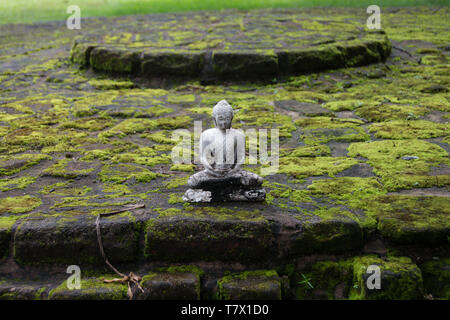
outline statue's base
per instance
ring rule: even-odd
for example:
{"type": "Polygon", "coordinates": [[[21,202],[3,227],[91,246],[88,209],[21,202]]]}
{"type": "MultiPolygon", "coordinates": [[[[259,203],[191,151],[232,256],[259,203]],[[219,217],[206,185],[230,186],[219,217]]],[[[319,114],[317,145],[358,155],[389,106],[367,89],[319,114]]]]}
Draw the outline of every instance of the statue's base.
{"type": "Polygon", "coordinates": [[[266,193],[265,189],[261,188],[255,189],[236,189],[232,190],[224,188],[226,189],[205,190],[201,189],[188,189],[183,196],[183,200],[187,202],[197,203],[198,202],[209,202],[232,201],[264,201],[265,199],[266,193]]]}

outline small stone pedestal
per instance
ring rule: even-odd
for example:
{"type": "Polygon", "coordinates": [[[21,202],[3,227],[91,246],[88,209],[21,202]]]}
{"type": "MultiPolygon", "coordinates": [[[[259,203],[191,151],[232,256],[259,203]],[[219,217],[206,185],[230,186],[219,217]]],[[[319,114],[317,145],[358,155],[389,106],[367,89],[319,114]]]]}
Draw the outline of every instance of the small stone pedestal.
{"type": "Polygon", "coordinates": [[[217,178],[209,178],[208,180],[195,183],[191,180],[187,183],[191,188],[186,191],[183,200],[187,202],[209,202],[232,201],[265,201],[266,192],[265,189],[261,187],[262,183],[262,180],[253,180],[251,184],[246,184],[242,183],[242,176],[231,176],[233,177],[217,178]]]}

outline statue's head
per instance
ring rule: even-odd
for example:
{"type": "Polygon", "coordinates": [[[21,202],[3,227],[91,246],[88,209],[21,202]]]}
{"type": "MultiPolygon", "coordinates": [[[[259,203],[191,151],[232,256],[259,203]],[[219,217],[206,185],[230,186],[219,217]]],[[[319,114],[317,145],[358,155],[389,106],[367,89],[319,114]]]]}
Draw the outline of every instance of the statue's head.
{"type": "Polygon", "coordinates": [[[222,100],[219,102],[214,106],[212,114],[213,118],[215,124],[218,128],[223,130],[230,129],[233,117],[233,110],[226,100],[222,100]]]}

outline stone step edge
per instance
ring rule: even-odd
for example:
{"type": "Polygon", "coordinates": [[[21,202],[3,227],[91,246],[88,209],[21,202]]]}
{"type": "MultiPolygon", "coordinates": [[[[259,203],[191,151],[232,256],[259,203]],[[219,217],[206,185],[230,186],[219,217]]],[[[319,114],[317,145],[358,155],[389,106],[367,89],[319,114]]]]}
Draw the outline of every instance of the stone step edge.
{"type": "MultiPolygon", "coordinates": [[[[320,220],[313,222],[303,222],[292,216],[260,216],[244,220],[221,220],[217,217],[191,217],[180,214],[159,218],[154,218],[140,215],[138,219],[128,212],[117,216],[102,219],[101,228],[104,249],[110,261],[116,263],[134,262],[143,260],[156,262],[233,261],[248,264],[291,260],[312,254],[336,254],[361,251],[366,243],[376,236],[388,243],[402,239],[389,238],[389,234],[381,234],[376,230],[368,230],[361,224],[351,219],[320,220]]],[[[62,216],[42,215],[19,219],[9,226],[0,226],[0,261],[12,256],[17,263],[22,265],[43,263],[51,264],[58,263],[103,265],[104,261],[101,256],[98,245],[95,227],[95,215],[62,216]]],[[[416,230],[421,239],[420,243],[408,233],[404,241],[394,244],[444,246],[447,240],[448,228],[443,227],[442,230],[416,230]],[[433,233],[426,236],[426,232],[433,233]]]]}
{"type": "Polygon", "coordinates": [[[322,46],[303,49],[273,50],[269,49],[234,51],[213,50],[207,51],[193,51],[170,49],[147,50],[127,49],[111,46],[94,44],[75,41],[70,52],[70,60],[82,68],[90,67],[95,71],[116,74],[140,76],[150,78],[154,76],[174,76],[210,78],[231,78],[235,77],[244,78],[271,77],[286,74],[299,74],[315,72],[330,69],[361,66],[385,61],[390,54],[393,45],[385,34],[375,39],[361,39],[323,45],[322,46]]]}
{"type": "MultiPolygon", "coordinates": [[[[150,271],[141,276],[140,284],[143,292],[135,285],[131,286],[133,300],[201,300],[233,299],[243,300],[250,299],[281,300],[283,293],[287,291],[285,287],[289,285],[286,280],[279,276],[275,270],[254,270],[205,276],[203,270],[194,266],[183,266],[179,267],[170,267],[165,270],[150,271]]],[[[34,282],[29,282],[19,279],[10,279],[0,278],[0,300],[16,299],[31,300],[92,300],[128,300],[127,283],[115,282],[105,284],[104,280],[118,279],[121,277],[109,273],[104,275],[84,276],[81,270],[79,288],[69,273],[65,280],[57,280],[34,282]]]]}
{"type": "MultiPolygon", "coordinates": [[[[258,299],[270,300],[295,299],[365,299],[400,300],[432,298],[447,299],[449,258],[427,260],[419,263],[406,256],[381,256],[373,254],[366,254],[347,258],[311,261],[306,265],[288,265],[278,269],[270,269],[232,270],[224,269],[213,271],[194,265],[186,265],[143,269],[139,282],[144,291],[139,290],[136,286],[131,286],[134,300],[253,300],[258,299]],[[369,287],[369,283],[379,283],[378,291],[369,287]],[[379,279],[375,282],[369,280],[378,274],[373,272],[377,267],[379,279]]],[[[73,271],[67,274],[61,269],[60,274],[56,273],[56,278],[48,277],[39,281],[22,279],[18,277],[0,278],[0,300],[9,299],[59,300],[65,299],[128,300],[127,284],[118,282],[106,283],[102,280],[119,278],[112,273],[93,273],[80,270],[80,287],[74,288],[73,271]]]]}

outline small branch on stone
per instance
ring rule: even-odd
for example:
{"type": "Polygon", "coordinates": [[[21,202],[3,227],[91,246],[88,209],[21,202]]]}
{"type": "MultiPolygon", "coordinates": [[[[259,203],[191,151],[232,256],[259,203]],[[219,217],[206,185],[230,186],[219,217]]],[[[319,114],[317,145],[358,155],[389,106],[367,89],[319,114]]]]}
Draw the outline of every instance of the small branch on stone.
{"type": "Polygon", "coordinates": [[[128,286],[128,294],[130,301],[133,297],[131,287],[131,283],[134,283],[143,293],[144,291],[138,282],[141,280],[141,277],[134,274],[131,271],[128,276],[122,273],[115,268],[109,261],[104,251],[101,235],[100,226],[100,221],[101,217],[105,217],[110,216],[127,211],[145,207],[145,204],[139,204],[133,205],[114,211],[105,213],[99,213],[96,220],[96,226],[97,238],[99,247],[101,254],[104,259],[106,264],[118,275],[123,278],[116,278],[111,280],[107,280],[103,279],[105,283],[119,282],[124,283],[126,282],[128,286]]]}

